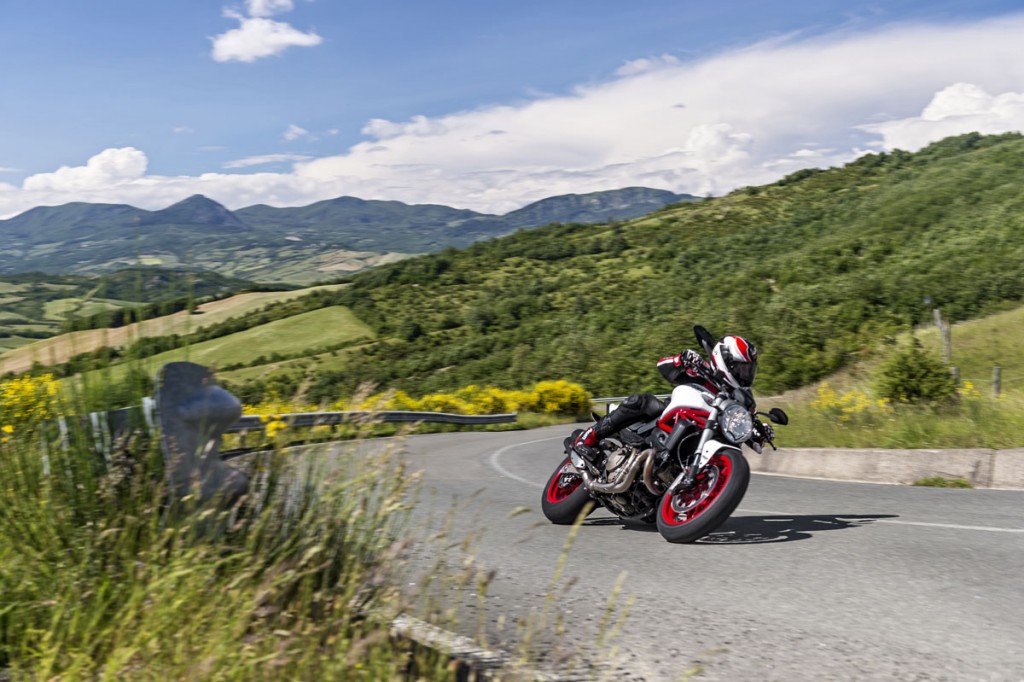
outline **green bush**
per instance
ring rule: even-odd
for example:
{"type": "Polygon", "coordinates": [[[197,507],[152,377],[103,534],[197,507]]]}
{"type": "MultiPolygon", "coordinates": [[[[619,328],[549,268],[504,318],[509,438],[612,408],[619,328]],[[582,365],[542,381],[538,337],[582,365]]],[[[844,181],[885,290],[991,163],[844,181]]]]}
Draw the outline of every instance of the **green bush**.
{"type": "Polygon", "coordinates": [[[948,401],[955,397],[957,386],[949,366],[932,353],[924,349],[915,337],[910,346],[896,351],[890,357],[879,369],[876,381],[876,390],[881,397],[900,403],[936,403],[948,401]]]}

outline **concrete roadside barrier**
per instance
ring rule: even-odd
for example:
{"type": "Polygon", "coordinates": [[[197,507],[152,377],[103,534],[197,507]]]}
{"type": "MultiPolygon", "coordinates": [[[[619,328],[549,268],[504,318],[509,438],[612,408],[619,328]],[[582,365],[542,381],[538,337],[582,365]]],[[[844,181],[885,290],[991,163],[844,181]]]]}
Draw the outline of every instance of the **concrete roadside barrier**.
{"type": "Polygon", "coordinates": [[[994,460],[993,472],[990,487],[997,488],[1024,489],[1024,449],[1009,449],[997,451],[994,460]]]}
{"type": "Polygon", "coordinates": [[[805,477],[897,484],[911,484],[919,479],[936,476],[965,479],[976,487],[1024,489],[1024,449],[999,451],[988,449],[930,449],[926,450],[888,449],[781,448],[776,451],[768,450],[761,456],[749,452],[747,457],[753,472],[805,477]]]}

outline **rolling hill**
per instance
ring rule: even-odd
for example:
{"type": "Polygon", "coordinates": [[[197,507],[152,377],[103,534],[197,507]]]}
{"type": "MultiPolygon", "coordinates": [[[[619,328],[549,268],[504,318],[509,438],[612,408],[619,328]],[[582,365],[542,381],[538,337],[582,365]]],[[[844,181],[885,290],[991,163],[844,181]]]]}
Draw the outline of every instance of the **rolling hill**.
{"type": "MultiPolygon", "coordinates": [[[[558,224],[403,261],[351,276],[349,285],[314,300],[316,307],[343,306],[370,329],[366,342],[314,363],[298,358],[266,364],[307,387],[313,400],[349,394],[364,381],[419,393],[485,383],[513,388],[560,376],[582,382],[595,393],[613,395],[665,387],[653,366],[658,358],[693,345],[691,326],[700,322],[716,333],[743,333],[761,347],[760,393],[768,393],[805,385],[853,363],[913,327],[928,322],[934,306],[955,323],[1020,306],[1024,294],[1024,137],[1014,134],[987,136],[974,134],[945,139],[918,152],[871,153],[841,168],[801,170],[771,185],[742,188],[723,197],[668,207],[637,219],[594,226],[558,224]]],[[[250,380],[261,371],[255,366],[243,374],[250,380]]]]}
{"type": "Polygon", "coordinates": [[[137,264],[196,267],[250,280],[307,283],[361,270],[416,254],[469,245],[473,242],[552,222],[595,222],[639,216],[671,203],[690,200],[695,197],[645,188],[627,188],[619,190],[549,198],[502,216],[433,205],[409,205],[395,201],[369,201],[346,196],[298,208],[277,208],[261,205],[231,211],[211,199],[197,195],[155,212],[122,205],[74,203],[56,207],[39,207],[0,222],[0,274],[36,270],[59,274],[103,271],[137,264]]]}

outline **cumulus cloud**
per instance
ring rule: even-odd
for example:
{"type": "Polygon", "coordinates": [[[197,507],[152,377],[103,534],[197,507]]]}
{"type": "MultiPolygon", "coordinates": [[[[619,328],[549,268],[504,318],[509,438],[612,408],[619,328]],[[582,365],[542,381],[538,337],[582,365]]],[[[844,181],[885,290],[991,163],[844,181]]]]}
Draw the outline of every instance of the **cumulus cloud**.
{"type": "Polygon", "coordinates": [[[306,155],[296,154],[267,154],[269,155],[252,156],[227,162],[223,164],[223,168],[228,169],[232,169],[277,163],[303,161],[310,160],[312,157],[306,155]]]}
{"type": "Polygon", "coordinates": [[[273,20],[267,17],[279,11],[291,10],[292,2],[284,0],[250,0],[248,6],[251,16],[245,16],[233,10],[226,10],[224,16],[239,21],[239,27],[225,32],[212,38],[213,47],[211,55],[215,61],[222,62],[234,61],[251,62],[261,58],[279,54],[290,47],[312,47],[320,44],[323,39],[314,32],[303,32],[284,22],[273,20]]]}
{"type": "Polygon", "coordinates": [[[975,84],[962,82],[953,84],[937,92],[920,115],[861,126],[863,129],[880,135],[886,149],[899,148],[912,151],[920,148],[937,139],[969,132],[978,132],[986,134],[1024,130],[1024,92],[1007,92],[997,95],[991,95],[983,88],[975,84]]]}
{"type": "Polygon", "coordinates": [[[43,192],[68,193],[113,188],[143,177],[148,164],[147,156],[139,150],[132,147],[108,149],[90,158],[84,166],[74,167],[64,166],[53,172],[37,174],[27,177],[23,183],[23,189],[29,192],[43,192]]]}
{"type": "MultiPolygon", "coordinates": [[[[198,191],[234,208],[255,203],[298,205],[346,194],[371,199],[394,199],[412,203],[437,203],[501,213],[547,196],[643,185],[696,194],[723,193],[740,186],[768,183],[801,168],[840,165],[870,150],[898,147],[913,149],[948,135],[974,130],[990,133],[1024,129],[1022,112],[1024,61],[1017,59],[1024,14],[964,25],[900,25],[868,33],[784,39],[678,63],[660,58],[626,66],[604,79],[559,95],[539,95],[515,105],[501,104],[439,116],[416,116],[406,120],[372,119],[362,128],[366,139],[338,155],[295,162],[291,171],[275,173],[209,173],[185,178],[145,175],[145,156],[137,150],[107,150],[80,166],[26,179],[22,187],[0,186],[0,216],[40,204],[80,200],[124,201],[148,208],[162,206],[198,191]]],[[[312,139],[297,125],[294,139],[312,139]]]]}

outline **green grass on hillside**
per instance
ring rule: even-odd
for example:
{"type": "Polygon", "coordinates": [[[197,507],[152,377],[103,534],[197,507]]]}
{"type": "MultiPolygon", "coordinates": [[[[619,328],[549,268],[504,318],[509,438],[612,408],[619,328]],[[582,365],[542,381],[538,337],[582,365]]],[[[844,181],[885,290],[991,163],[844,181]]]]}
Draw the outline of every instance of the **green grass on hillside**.
{"type": "Polygon", "coordinates": [[[76,297],[71,297],[44,302],[44,319],[59,321],[66,319],[71,314],[82,317],[88,316],[123,307],[131,307],[133,303],[128,301],[109,299],[87,299],[76,297]]]}
{"type": "MultiPolygon", "coordinates": [[[[875,374],[889,346],[880,345],[871,358],[817,383],[763,402],[765,408],[777,405],[786,409],[791,418],[791,425],[777,429],[779,446],[801,447],[966,448],[974,447],[1007,448],[1024,446],[1024,354],[1012,352],[1013,341],[1024,334],[1024,306],[954,325],[952,332],[953,366],[959,367],[961,379],[960,399],[950,404],[933,406],[910,405],[879,409],[873,385],[875,374]],[[824,385],[840,398],[848,397],[842,407],[822,409],[818,391],[824,385]],[[1003,368],[1002,392],[997,399],[993,394],[992,369],[996,364],[1003,368]]],[[[914,331],[926,351],[938,355],[942,351],[939,331],[933,326],[914,331]]],[[[908,343],[908,334],[897,337],[897,344],[908,343]]]]}
{"type": "MultiPolygon", "coordinates": [[[[317,349],[372,336],[372,331],[347,309],[339,306],[332,306],[297,315],[188,347],[162,353],[145,359],[141,364],[148,376],[164,363],[185,360],[213,367],[257,361],[261,356],[271,363],[274,353],[286,356],[308,351],[311,355],[317,349]]],[[[110,377],[117,379],[127,368],[126,364],[112,366],[110,377]]]]}
{"type": "MultiPolygon", "coordinates": [[[[958,368],[962,380],[968,380],[985,393],[990,393],[994,366],[1002,368],[1002,385],[1004,390],[1024,390],[1024,356],[1019,347],[1019,339],[1024,338],[1024,306],[982,318],[956,324],[951,328],[952,352],[951,365],[958,368]]],[[[929,327],[917,334],[924,346],[936,353],[941,353],[942,348],[940,335],[935,327],[929,327]]]]}

